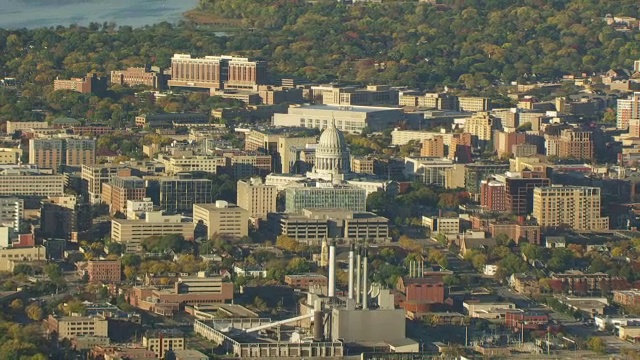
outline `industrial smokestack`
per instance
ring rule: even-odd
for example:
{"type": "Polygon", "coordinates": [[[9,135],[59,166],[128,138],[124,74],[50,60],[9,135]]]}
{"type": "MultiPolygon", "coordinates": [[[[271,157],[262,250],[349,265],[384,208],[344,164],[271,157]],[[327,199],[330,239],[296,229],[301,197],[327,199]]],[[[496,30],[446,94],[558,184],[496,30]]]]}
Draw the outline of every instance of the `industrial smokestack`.
{"type": "Polygon", "coordinates": [[[348,282],[348,297],[349,299],[353,299],[354,283],[354,247],[353,243],[350,247],[349,256],[349,272],[348,277],[349,275],[348,282]]]}
{"type": "Polygon", "coordinates": [[[314,342],[319,342],[323,341],[324,337],[323,321],[322,310],[321,312],[322,305],[319,298],[317,299],[314,305],[314,315],[313,319],[314,323],[313,338],[314,342]]]}
{"type": "Polygon", "coordinates": [[[367,250],[365,247],[364,251],[363,264],[363,274],[362,279],[363,283],[362,290],[362,309],[367,311],[368,307],[368,287],[367,283],[368,271],[368,257],[367,250]]]}
{"type": "Polygon", "coordinates": [[[331,244],[329,248],[329,263],[328,296],[330,297],[334,297],[335,295],[335,243],[331,241],[331,244]]]}
{"type": "Polygon", "coordinates": [[[360,304],[361,298],[361,249],[362,248],[358,247],[356,263],[356,283],[355,290],[356,300],[356,304],[360,304]]]}

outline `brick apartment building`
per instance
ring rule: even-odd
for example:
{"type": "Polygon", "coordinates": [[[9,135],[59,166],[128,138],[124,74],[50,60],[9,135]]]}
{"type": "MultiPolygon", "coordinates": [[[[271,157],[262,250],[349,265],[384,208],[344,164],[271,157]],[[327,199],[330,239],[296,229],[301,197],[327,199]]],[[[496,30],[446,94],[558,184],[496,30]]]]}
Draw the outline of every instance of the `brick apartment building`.
{"type": "Polygon", "coordinates": [[[148,69],[144,67],[130,67],[125,70],[115,70],[111,71],[111,83],[115,84],[131,86],[142,85],[150,87],[154,89],[164,89],[167,84],[167,76],[162,73],[161,69],[148,69]]]}
{"type": "Polygon", "coordinates": [[[121,264],[120,260],[91,260],[87,262],[86,274],[87,272],[90,282],[113,283],[117,283],[121,281],[121,264]]]}
{"type": "Polygon", "coordinates": [[[295,289],[300,289],[307,290],[310,288],[315,286],[326,287],[328,283],[327,278],[323,275],[311,273],[307,274],[291,275],[286,275],[284,279],[285,283],[295,289]]]}
{"type": "Polygon", "coordinates": [[[549,315],[545,313],[529,311],[525,312],[519,311],[507,311],[505,317],[505,326],[514,330],[520,330],[524,327],[525,330],[536,330],[544,328],[549,322],[549,315]]]}
{"type": "Polygon", "coordinates": [[[632,289],[628,290],[619,290],[613,291],[613,302],[620,305],[625,306],[640,306],[640,289],[632,289]]]}
{"type": "Polygon", "coordinates": [[[482,180],[480,186],[480,205],[488,211],[502,212],[506,211],[506,197],[505,184],[501,182],[489,179],[485,180],[482,180]]]}
{"type": "Polygon", "coordinates": [[[68,80],[59,79],[55,79],[53,84],[54,86],[54,91],[63,90],[70,90],[72,91],[86,94],[91,93],[99,95],[107,91],[107,77],[98,77],[98,75],[94,73],[88,73],[86,77],[80,78],[72,78],[68,80]]]}

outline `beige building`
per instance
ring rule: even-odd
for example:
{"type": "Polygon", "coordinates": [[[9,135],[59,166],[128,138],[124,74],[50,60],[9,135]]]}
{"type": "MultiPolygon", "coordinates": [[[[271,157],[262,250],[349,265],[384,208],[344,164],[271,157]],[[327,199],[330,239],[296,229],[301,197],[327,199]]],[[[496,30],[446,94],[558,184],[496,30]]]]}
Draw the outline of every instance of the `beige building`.
{"type": "Polygon", "coordinates": [[[168,350],[185,350],[185,337],[183,333],[175,329],[163,329],[161,330],[152,330],[147,332],[143,337],[142,345],[148,350],[153,351],[158,358],[163,358],[168,350]]]}
{"type": "Polygon", "coordinates": [[[492,139],[493,133],[494,119],[489,112],[478,112],[470,118],[466,119],[464,127],[466,132],[471,134],[473,146],[482,147],[489,143],[492,139]]]}
{"type": "Polygon", "coordinates": [[[458,100],[459,111],[476,112],[482,112],[489,111],[491,106],[491,102],[489,98],[479,97],[459,97],[458,100]]]}
{"type": "Polygon", "coordinates": [[[6,131],[8,134],[12,134],[16,131],[20,130],[37,129],[41,129],[48,128],[51,126],[45,121],[7,121],[7,127],[6,131]]]}
{"type": "Polygon", "coordinates": [[[40,168],[49,168],[57,172],[59,165],[75,166],[86,165],[93,165],[95,162],[95,157],[96,143],[94,139],[30,139],[29,144],[29,163],[35,164],[40,168]]]}
{"type": "Polygon", "coordinates": [[[374,174],[374,164],[375,160],[373,158],[365,157],[352,157],[351,162],[351,172],[359,174],[374,174]]]}
{"type": "Polygon", "coordinates": [[[22,149],[18,148],[0,148],[0,164],[18,164],[20,161],[22,154],[22,149]]]}
{"type": "Polygon", "coordinates": [[[422,141],[421,154],[422,157],[445,157],[445,149],[443,136],[439,135],[440,136],[434,136],[433,138],[422,141]]]}
{"type": "Polygon", "coordinates": [[[57,167],[63,163],[63,139],[29,139],[29,163],[37,165],[40,168],[44,168],[53,169],[56,173],[59,168],[57,167]]]}
{"type": "Polygon", "coordinates": [[[555,227],[565,225],[569,225],[572,229],[580,231],[600,231],[609,229],[609,218],[601,216],[601,189],[596,187],[574,186],[548,186],[546,187],[536,187],[533,191],[533,216],[542,228],[555,227]]]}
{"type": "Polygon", "coordinates": [[[94,316],[86,317],[76,316],[55,317],[51,314],[47,320],[48,332],[57,334],[58,339],[72,339],[78,336],[91,336],[108,337],[108,320],[102,317],[94,316]]]}
{"type": "Polygon", "coordinates": [[[37,246],[33,247],[6,248],[0,249],[0,271],[13,271],[13,267],[18,263],[22,262],[39,261],[43,261],[47,260],[46,249],[44,246],[37,246]]]}
{"type": "Polygon", "coordinates": [[[112,241],[123,244],[127,253],[139,252],[142,241],[150,236],[161,235],[159,236],[174,234],[182,235],[187,240],[193,239],[194,235],[194,224],[190,221],[180,215],[164,215],[160,212],[147,212],[145,219],[137,220],[112,219],[111,236],[112,241]]]}
{"type": "Polygon", "coordinates": [[[56,196],[60,196],[64,194],[64,175],[48,175],[18,170],[5,170],[0,173],[0,196],[34,196],[39,197],[56,196]]]}
{"type": "Polygon", "coordinates": [[[247,211],[250,218],[257,218],[266,219],[267,213],[276,211],[276,204],[277,190],[276,186],[263,184],[261,178],[252,178],[249,180],[240,180],[237,184],[237,206],[247,211]]]}
{"type": "Polygon", "coordinates": [[[240,238],[248,235],[248,224],[249,212],[246,210],[225,201],[218,200],[213,204],[194,204],[193,209],[193,221],[197,230],[199,225],[203,225],[206,229],[206,234],[207,238],[212,238],[216,234],[225,237],[240,238]]]}
{"type": "Polygon", "coordinates": [[[435,216],[431,217],[426,216],[422,216],[422,225],[428,229],[433,233],[452,234],[460,234],[460,220],[458,217],[452,218],[439,217],[435,216]]]}
{"type": "Polygon", "coordinates": [[[186,152],[188,153],[173,155],[158,155],[157,160],[165,165],[165,172],[169,175],[174,175],[183,172],[203,172],[215,174],[217,173],[219,167],[223,167],[226,166],[226,159],[221,156],[195,155],[191,152],[186,152]]]}

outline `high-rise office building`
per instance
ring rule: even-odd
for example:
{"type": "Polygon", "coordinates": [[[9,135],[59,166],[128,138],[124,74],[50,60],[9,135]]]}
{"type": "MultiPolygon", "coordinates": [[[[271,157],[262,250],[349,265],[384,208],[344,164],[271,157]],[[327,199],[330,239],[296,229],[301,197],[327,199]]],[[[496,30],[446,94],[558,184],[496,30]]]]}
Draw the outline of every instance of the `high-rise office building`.
{"type": "Polygon", "coordinates": [[[366,190],[361,188],[355,188],[350,186],[336,185],[329,183],[317,183],[308,186],[298,186],[290,187],[285,190],[285,211],[289,213],[293,212],[298,213],[304,209],[323,208],[334,208],[362,212],[366,211],[366,190]]]}
{"type": "Polygon", "coordinates": [[[597,231],[609,229],[609,218],[601,216],[601,189],[596,187],[576,186],[545,186],[534,189],[533,194],[533,216],[543,228],[564,226],[568,226],[575,230],[582,231],[597,231]]]}
{"type": "Polygon", "coordinates": [[[160,209],[164,210],[170,213],[187,212],[191,212],[195,203],[210,203],[214,201],[213,184],[211,180],[205,179],[196,179],[176,177],[172,178],[162,178],[155,180],[147,180],[147,192],[154,202],[159,205],[160,209]]]}
{"type": "Polygon", "coordinates": [[[252,178],[249,180],[240,180],[237,184],[237,205],[241,208],[247,211],[250,218],[266,218],[267,213],[276,212],[277,187],[273,185],[265,185],[260,178],[252,178]]]}

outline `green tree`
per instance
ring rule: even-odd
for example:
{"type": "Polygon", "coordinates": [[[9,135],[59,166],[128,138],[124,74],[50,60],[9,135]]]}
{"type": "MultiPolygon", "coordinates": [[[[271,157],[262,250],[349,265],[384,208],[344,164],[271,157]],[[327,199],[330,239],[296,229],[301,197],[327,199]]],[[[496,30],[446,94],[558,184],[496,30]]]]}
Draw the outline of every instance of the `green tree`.
{"type": "Polygon", "coordinates": [[[606,344],[602,338],[598,337],[592,337],[587,340],[587,346],[589,350],[602,354],[606,353],[606,344]]]}

